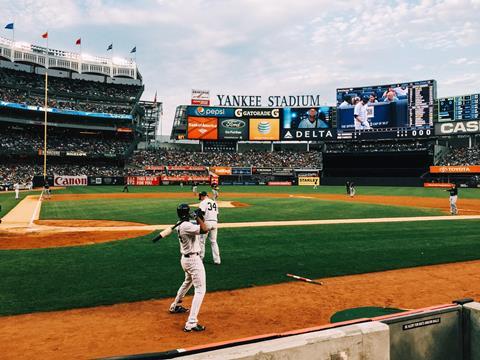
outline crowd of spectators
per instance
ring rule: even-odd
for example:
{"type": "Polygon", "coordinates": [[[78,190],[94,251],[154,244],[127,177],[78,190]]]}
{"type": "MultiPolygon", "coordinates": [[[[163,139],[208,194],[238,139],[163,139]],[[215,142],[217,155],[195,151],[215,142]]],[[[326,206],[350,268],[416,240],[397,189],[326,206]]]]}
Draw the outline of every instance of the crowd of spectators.
{"type": "MultiPolygon", "coordinates": [[[[109,84],[100,82],[63,78],[50,76],[48,90],[49,97],[48,106],[52,108],[99,113],[129,114],[133,107],[135,101],[142,88],[138,86],[115,84],[109,84]]],[[[44,77],[41,75],[8,69],[0,68],[0,100],[32,106],[44,106],[44,77]]]]}
{"type": "MultiPolygon", "coordinates": [[[[124,167],[112,164],[84,164],[80,165],[74,164],[48,164],[47,169],[47,176],[60,175],[69,175],[104,176],[124,176],[124,167]]],[[[0,164],[0,184],[13,184],[17,183],[26,185],[32,180],[34,176],[43,176],[43,164],[34,164],[7,163],[5,164],[0,164]]]]}
{"type": "Polygon", "coordinates": [[[401,142],[380,142],[350,142],[328,143],[325,150],[326,153],[344,153],[367,152],[396,152],[419,151],[425,151],[429,149],[431,145],[428,143],[419,141],[401,142]]]}
{"type": "MultiPolygon", "coordinates": [[[[96,136],[76,134],[69,132],[58,130],[54,132],[50,131],[47,138],[48,139],[47,146],[49,151],[74,151],[87,153],[90,156],[99,156],[109,154],[120,155],[124,155],[127,150],[132,143],[132,140],[115,137],[111,138],[96,136]]],[[[0,152],[13,153],[36,153],[44,147],[43,132],[43,128],[39,127],[32,129],[27,129],[22,127],[10,126],[5,127],[0,127],[0,152]]]]}
{"type": "Polygon", "coordinates": [[[449,151],[445,157],[438,165],[445,166],[463,166],[480,165],[480,146],[478,145],[470,148],[466,147],[462,147],[454,148],[450,147],[449,151]]]}
{"type": "Polygon", "coordinates": [[[194,152],[190,151],[157,149],[159,150],[139,151],[134,154],[129,165],[130,168],[142,170],[147,166],[157,165],[162,166],[201,166],[254,167],[260,167],[309,168],[317,168],[321,166],[322,160],[321,152],[315,151],[308,152],[288,151],[261,152],[250,150],[242,153],[194,152]]]}

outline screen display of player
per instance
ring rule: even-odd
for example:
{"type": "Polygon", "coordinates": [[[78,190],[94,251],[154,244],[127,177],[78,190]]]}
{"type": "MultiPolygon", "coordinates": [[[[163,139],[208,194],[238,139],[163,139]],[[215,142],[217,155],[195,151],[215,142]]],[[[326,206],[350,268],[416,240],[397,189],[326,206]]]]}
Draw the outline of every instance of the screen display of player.
{"type": "Polygon", "coordinates": [[[440,122],[445,121],[458,121],[478,119],[479,118],[480,102],[480,94],[472,94],[466,95],[453,97],[441,98],[438,101],[438,119],[440,122]]]}
{"type": "Polygon", "coordinates": [[[436,91],[436,82],[432,80],[360,87],[337,89],[337,128],[338,132],[362,131],[375,132],[377,128],[382,131],[391,130],[393,135],[399,129],[428,129],[433,126],[434,110],[436,91]]]}
{"type": "Polygon", "coordinates": [[[333,107],[325,106],[320,107],[300,108],[293,108],[287,107],[283,109],[283,129],[324,129],[331,128],[334,109],[333,107]]]}

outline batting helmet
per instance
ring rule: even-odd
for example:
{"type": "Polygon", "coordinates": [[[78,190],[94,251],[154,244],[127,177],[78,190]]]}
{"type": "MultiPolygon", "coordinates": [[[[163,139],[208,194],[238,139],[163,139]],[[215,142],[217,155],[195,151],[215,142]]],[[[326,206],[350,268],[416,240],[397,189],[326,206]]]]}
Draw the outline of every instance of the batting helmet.
{"type": "Polygon", "coordinates": [[[177,208],[177,213],[178,217],[182,220],[189,220],[190,216],[190,208],[188,204],[180,204],[177,208]]]}

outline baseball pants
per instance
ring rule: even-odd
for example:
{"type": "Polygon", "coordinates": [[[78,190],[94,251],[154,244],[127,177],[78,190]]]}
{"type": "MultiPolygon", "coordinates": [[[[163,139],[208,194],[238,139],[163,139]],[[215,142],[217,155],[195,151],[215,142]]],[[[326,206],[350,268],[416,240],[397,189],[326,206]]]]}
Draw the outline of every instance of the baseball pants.
{"type": "Polygon", "coordinates": [[[188,258],[182,255],[181,261],[181,265],[185,273],[185,279],[178,291],[174,302],[171,307],[173,307],[181,302],[193,284],[195,291],[188,319],[185,326],[188,330],[196,326],[198,322],[197,318],[206,292],[206,275],[203,263],[201,259],[198,255],[192,255],[188,258]]]}
{"type": "Polygon", "coordinates": [[[450,196],[450,208],[451,214],[455,214],[455,216],[458,212],[457,205],[456,206],[457,201],[457,197],[456,195],[454,196],[450,196]]]}
{"type": "Polygon", "coordinates": [[[217,222],[213,221],[205,221],[206,224],[210,229],[208,233],[199,235],[200,239],[200,243],[201,249],[200,256],[203,260],[205,256],[205,249],[207,238],[209,239],[211,244],[212,252],[214,263],[218,264],[222,263],[221,262],[219,247],[217,241],[217,235],[218,231],[217,226],[217,222]]]}

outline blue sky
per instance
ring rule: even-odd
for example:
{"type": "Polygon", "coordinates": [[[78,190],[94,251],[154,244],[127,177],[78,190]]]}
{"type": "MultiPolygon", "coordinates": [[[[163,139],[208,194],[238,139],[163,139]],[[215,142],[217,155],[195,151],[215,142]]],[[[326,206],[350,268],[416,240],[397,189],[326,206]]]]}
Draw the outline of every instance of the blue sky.
{"type": "MultiPolygon", "coordinates": [[[[169,133],[176,105],[189,102],[191,88],[210,89],[212,94],[289,95],[298,94],[319,94],[323,103],[334,104],[336,87],[368,85],[415,80],[437,79],[439,96],[458,95],[480,91],[480,0],[443,0],[394,1],[374,0],[353,1],[295,0],[149,0],[133,1],[93,0],[20,0],[10,1],[0,0],[0,21],[6,23],[15,21],[15,39],[43,45],[41,34],[48,29],[52,48],[75,50],[74,41],[81,36],[83,51],[93,55],[105,55],[107,45],[113,42],[115,56],[128,56],[132,47],[137,46],[137,61],[145,83],[144,99],[152,100],[156,90],[165,108],[163,133],[169,133]]],[[[1,36],[10,37],[10,32],[2,29],[1,36]]]]}

